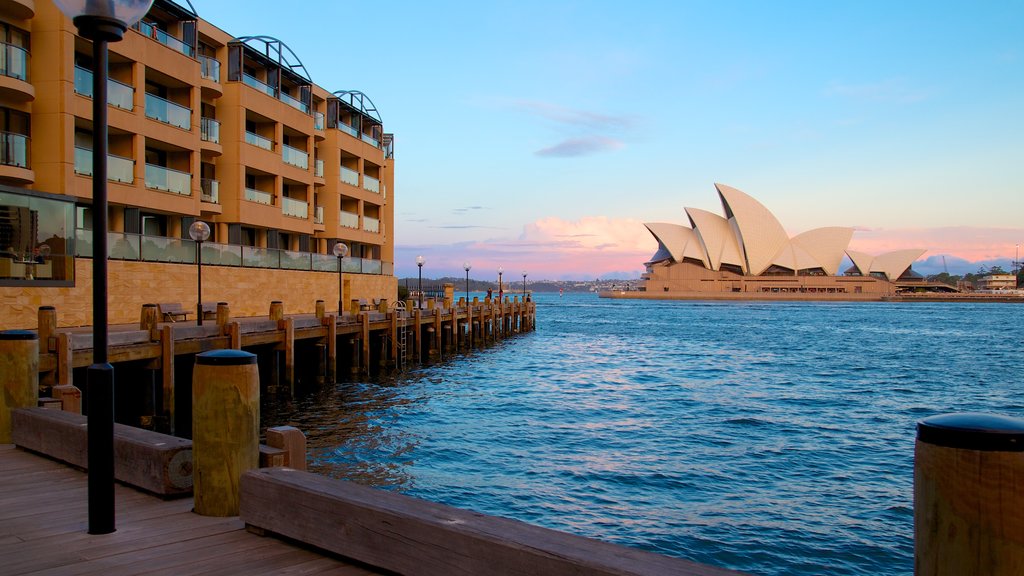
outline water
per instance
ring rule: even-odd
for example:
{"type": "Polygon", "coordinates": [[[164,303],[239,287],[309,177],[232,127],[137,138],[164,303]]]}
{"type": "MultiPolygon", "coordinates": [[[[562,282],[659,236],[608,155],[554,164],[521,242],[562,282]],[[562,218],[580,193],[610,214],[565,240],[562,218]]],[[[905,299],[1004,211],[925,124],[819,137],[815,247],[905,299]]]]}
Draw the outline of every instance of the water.
{"type": "Polygon", "coordinates": [[[537,331],[445,363],[411,371],[400,377],[327,386],[285,405],[265,406],[265,422],[296,425],[308,434],[313,471],[448,504],[692,560],[762,574],[911,574],[913,566],[913,451],[915,422],[930,415],[956,411],[981,411],[1020,416],[1024,411],[1018,375],[1024,307],[1010,304],[766,303],[652,302],[601,299],[588,294],[538,294],[537,331]]]}

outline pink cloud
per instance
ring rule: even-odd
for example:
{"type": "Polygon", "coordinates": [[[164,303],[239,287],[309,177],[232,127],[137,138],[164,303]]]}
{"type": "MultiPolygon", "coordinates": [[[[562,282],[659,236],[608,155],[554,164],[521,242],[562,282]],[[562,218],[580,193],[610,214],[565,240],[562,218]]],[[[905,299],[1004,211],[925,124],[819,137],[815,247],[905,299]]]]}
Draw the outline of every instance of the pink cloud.
{"type": "Polygon", "coordinates": [[[850,244],[850,249],[874,254],[895,250],[913,248],[922,248],[927,250],[925,257],[941,254],[961,258],[970,262],[985,261],[1002,258],[1013,258],[1016,245],[1024,242],[1024,229],[1014,228],[943,227],[939,228],[883,229],[858,228],[850,244]]]}

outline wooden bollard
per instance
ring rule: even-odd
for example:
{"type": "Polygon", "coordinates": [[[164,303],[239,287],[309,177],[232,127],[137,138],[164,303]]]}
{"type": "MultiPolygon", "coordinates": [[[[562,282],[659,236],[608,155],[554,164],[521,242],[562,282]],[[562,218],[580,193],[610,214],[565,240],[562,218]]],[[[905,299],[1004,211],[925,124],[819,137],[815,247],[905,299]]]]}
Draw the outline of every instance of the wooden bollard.
{"type": "Polygon", "coordinates": [[[218,326],[226,326],[230,321],[230,310],[228,302],[218,302],[216,310],[216,322],[218,326]]]}
{"type": "Polygon", "coordinates": [[[37,333],[25,330],[10,330],[0,332],[0,389],[0,444],[11,444],[11,409],[36,407],[39,401],[38,386],[39,342],[37,333]]]}
{"type": "Polygon", "coordinates": [[[38,327],[37,332],[39,340],[39,352],[44,353],[54,352],[56,345],[57,315],[55,307],[51,306],[41,306],[38,310],[38,327]]]}
{"type": "Polygon", "coordinates": [[[279,426],[266,429],[266,441],[268,446],[285,450],[286,454],[284,466],[299,470],[306,470],[306,437],[299,429],[291,426],[279,426]]]}
{"type": "Polygon", "coordinates": [[[316,300],[315,306],[315,310],[316,318],[322,320],[325,315],[325,302],[322,300],[316,300]]]}
{"type": "Polygon", "coordinates": [[[426,301],[426,308],[429,312],[430,311],[434,310],[436,302],[434,298],[428,298],[426,301]]]}
{"type": "Polygon", "coordinates": [[[151,336],[155,334],[159,318],[157,306],[156,304],[143,304],[140,315],[140,330],[145,330],[150,332],[151,336]]]}
{"type": "Polygon", "coordinates": [[[354,316],[358,316],[361,309],[361,304],[359,299],[350,299],[350,307],[349,312],[354,316]]]}
{"type": "Polygon", "coordinates": [[[405,302],[405,307],[407,311],[410,311],[416,308],[417,301],[413,299],[406,299],[405,302]]]}
{"type": "Polygon", "coordinates": [[[976,413],[961,413],[930,417],[917,423],[914,477],[915,575],[978,575],[1019,574],[1024,564],[1024,425],[1024,419],[976,413]]]}
{"type": "Polygon", "coordinates": [[[192,386],[194,509],[199,515],[224,517],[238,515],[240,476],[247,471],[259,467],[259,374],[256,354],[237,350],[214,350],[196,355],[192,386]]]}
{"type": "Polygon", "coordinates": [[[284,313],[283,302],[275,300],[271,302],[270,306],[269,315],[270,320],[275,321],[281,321],[284,317],[284,313]]]}
{"type": "Polygon", "coordinates": [[[378,307],[377,311],[380,313],[388,313],[388,301],[385,297],[385,299],[380,299],[378,303],[378,307]]]}

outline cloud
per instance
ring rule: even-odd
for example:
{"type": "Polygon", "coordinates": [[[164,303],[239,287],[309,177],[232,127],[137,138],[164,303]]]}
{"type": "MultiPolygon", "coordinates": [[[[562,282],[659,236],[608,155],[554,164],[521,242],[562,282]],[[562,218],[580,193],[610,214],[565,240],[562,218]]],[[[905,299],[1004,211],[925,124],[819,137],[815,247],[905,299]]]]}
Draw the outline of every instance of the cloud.
{"type": "Polygon", "coordinates": [[[560,124],[585,127],[590,130],[604,131],[609,130],[625,130],[631,128],[635,121],[632,117],[598,113],[568,108],[545,102],[520,100],[513,103],[516,107],[560,124]]]}
{"type": "Polygon", "coordinates": [[[435,226],[431,226],[431,228],[438,229],[453,229],[457,230],[462,229],[484,229],[499,230],[506,229],[503,227],[488,226],[478,225],[437,225],[435,226]]]}
{"type": "Polygon", "coordinates": [[[517,100],[512,102],[513,107],[551,122],[554,130],[562,139],[557,143],[535,151],[535,156],[553,158],[566,158],[584,156],[602,152],[617,150],[624,147],[624,137],[630,133],[636,124],[635,118],[631,116],[608,114],[570,108],[547,102],[524,100],[517,100]]]}
{"type": "Polygon", "coordinates": [[[461,215],[469,212],[470,211],[483,210],[486,208],[482,206],[467,206],[469,207],[456,208],[452,209],[452,213],[461,215]]]}
{"type": "Polygon", "coordinates": [[[533,154],[542,157],[575,157],[588,155],[606,151],[624,148],[623,142],[615,139],[599,136],[586,136],[578,138],[571,138],[549,147],[538,150],[533,154]]]}
{"type": "Polygon", "coordinates": [[[837,96],[860,100],[878,102],[888,102],[905,104],[918,102],[928,99],[931,95],[929,90],[910,86],[902,79],[891,79],[872,83],[855,84],[836,81],[831,82],[824,88],[824,94],[828,96],[837,96]]]}
{"type": "Polygon", "coordinates": [[[923,248],[927,250],[926,257],[937,255],[953,256],[969,262],[983,262],[1006,258],[1013,259],[1017,244],[1024,240],[1024,228],[1000,228],[954,227],[893,229],[856,227],[857,231],[850,244],[850,249],[874,254],[895,250],[913,248],[923,248]]]}

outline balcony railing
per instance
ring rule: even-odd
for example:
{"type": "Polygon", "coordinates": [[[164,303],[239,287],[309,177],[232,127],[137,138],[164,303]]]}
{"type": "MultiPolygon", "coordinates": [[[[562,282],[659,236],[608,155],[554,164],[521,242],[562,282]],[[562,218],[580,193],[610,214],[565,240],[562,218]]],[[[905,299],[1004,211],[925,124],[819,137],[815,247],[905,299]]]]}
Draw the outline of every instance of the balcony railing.
{"type": "Polygon", "coordinates": [[[149,188],[170,192],[186,196],[191,196],[191,174],[189,173],[147,163],[145,167],[145,186],[149,188]]]}
{"type": "Polygon", "coordinates": [[[309,106],[303,102],[293,97],[282,90],[279,94],[279,99],[283,102],[305,113],[309,114],[309,106]]]}
{"type": "Polygon", "coordinates": [[[365,142],[369,143],[375,147],[380,148],[380,143],[378,139],[374,138],[368,134],[361,134],[361,139],[365,142]]]}
{"type": "Polygon", "coordinates": [[[359,173],[356,171],[348,168],[344,166],[341,166],[340,180],[344,183],[354,186],[359,187],[359,173]]]}
{"type": "Polygon", "coordinates": [[[340,225],[344,227],[356,229],[360,228],[359,227],[359,218],[358,214],[342,210],[341,209],[340,214],[340,225]]]}
{"type": "MultiPolygon", "coordinates": [[[[130,111],[134,109],[134,89],[132,86],[125,84],[113,79],[108,79],[108,104],[122,109],[130,111]]],[[[93,75],[92,71],[86,69],[75,65],[74,76],[74,89],[76,93],[86,97],[92,98],[93,90],[93,75]]]]}
{"type": "Polygon", "coordinates": [[[201,189],[201,200],[208,203],[219,204],[219,181],[215,179],[205,178],[200,179],[201,189]]]}
{"type": "Polygon", "coordinates": [[[374,193],[380,193],[380,184],[379,180],[370,176],[363,174],[363,185],[364,189],[374,193]]]}
{"type": "Polygon", "coordinates": [[[145,98],[146,116],[153,119],[187,130],[191,130],[191,109],[157,96],[153,94],[147,93],[145,98]]]}
{"type": "Polygon", "coordinates": [[[282,197],[282,213],[286,216],[303,219],[308,218],[308,202],[286,197],[282,197]]]}
{"type": "Polygon", "coordinates": [[[363,230],[374,233],[378,233],[380,229],[380,223],[379,219],[365,216],[363,218],[363,230]]]}
{"type": "Polygon", "coordinates": [[[273,151],[273,141],[267,138],[251,132],[247,131],[245,133],[245,142],[252,145],[262,148],[269,151],[273,151]]]}
{"type": "Polygon", "coordinates": [[[29,81],[29,62],[30,54],[25,48],[4,42],[0,42],[0,75],[6,76],[27,82],[29,81]]]}
{"type": "Polygon", "coordinates": [[[273,196],[271,193],[249,188],[245,188],[244,199],[251,202],[254,202],[266,205],[272,205],[273,201],[273,196]]]}
{"type": "MultiPolygon", "coordinates": [[[[108,154],[107,175],[108,181],[130,184],[134,182],[134,159],[108,154]]],[[[91,149],[79,147],[75,147],[74,156],[74,169],[76,174],[92,177],[93,172],[93,166],[92,161],[93,155],[91,149]]]]}
{"type": "Polygon", "coordinates": [[[251,76],[243,73],[242,78],[243,83],[260,91],[272,97],[276,97],[275,90],[274,88],[251,76]]]}
{"type": "Polygon", "coordinates": [[[359,138],[359,132],[354,128],[343,122],[339,121],[337,124],[337,128],[342,131],[347,133],[355,138],[359,138]]]}
{"type": "Polygon", "coordinates": [[[8,166],[13,166],[27,169],[30,165],[30,138],[26,135],[9,132],[0,132],[0,164],[8,166]]]}
{"type": "Polygon", "coordinates": [[[206,56],[199,56],[199,60],[201,65],[201,77],[219,83],[220,81],[220,62],[214,58],[206,56]]]}
{"type": "Polygon", "coordinates": [[[220,125],[219,121],[212,118],[203,117],[201,120],[201,140],[216,143],[220,143],[219,133],[220,125]]]}
{"type": "Polygon", "coordinates": [[[285,163],[304,169],[308,169],[309,154],[302,150],[297,149],[287,145],[282,145],[282,158],[285,163]]]}
{"type": "Polygon", "coordinates": [[[321,159],[316,159],[314,163],[314,173],[315,177],[323,178],[324,174],[324,161],[321,159]]]}
{"type": "Polygon", "coordinates": [[[317,130],[325,130],[325,115],[320,112],[316,112],[314,116],[314,128],[317,130]]]}
{"type": "Polygon", "coordinates": [[[151,23],[145,22],[140,22],[134,26],[138,30],[143,34],[150,37],[167,46],[190,57],[193,56],[193,48],[179,39],[167,33],[151,23]]]}
{"type": "Polygon", "coordinates": [[[324,206],[316,206],[314,209],[314,224],[324,224],[324,206]]]}

